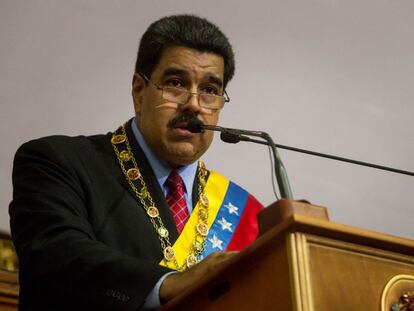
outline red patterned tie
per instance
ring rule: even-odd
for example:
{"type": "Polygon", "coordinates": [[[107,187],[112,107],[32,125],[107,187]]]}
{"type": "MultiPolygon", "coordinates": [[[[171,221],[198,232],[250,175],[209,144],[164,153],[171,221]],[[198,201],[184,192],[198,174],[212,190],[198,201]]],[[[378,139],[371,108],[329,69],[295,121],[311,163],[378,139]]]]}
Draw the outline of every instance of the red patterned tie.
{"type": "Polygon", "coordinates": [[[186,200],[184,194],[184,186],[183,181],[179,174],[174,170],[173,170],[167,179],[166,184],[168,191],[166,198],[167,202],[170,207],[170,209],[177,227],[178,232],[181,233],[182,229],[183,229],[186,222],[189,217],[189,212],[187,207],[186,200]]]}

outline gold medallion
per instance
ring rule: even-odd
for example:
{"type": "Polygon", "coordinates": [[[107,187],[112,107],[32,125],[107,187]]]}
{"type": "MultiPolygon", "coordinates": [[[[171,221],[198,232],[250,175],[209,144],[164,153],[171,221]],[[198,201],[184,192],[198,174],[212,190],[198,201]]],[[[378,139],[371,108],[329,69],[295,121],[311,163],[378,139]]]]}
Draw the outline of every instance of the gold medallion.
{"type": "Polygon", "coordinates": [[[203,193],[201,193],[200,196],[200,200],[201,204],[205,207],[208,207],[209,203],[208,197],[203,193]]]}
{"type": "Polygon", "coordinates": [[[168,230],[164,227],[159,227],[158,229],[158,233],[161,237],[166,238],[170,235],[169,234],[168,230]]]}
{"type": "Polygon", "coordinates": [[[147,213],[151,218],[155,218],[159,216],[159,212],[157,208],[155,206],[151,206],[147,209],[147,213]]]}
{"type": "Polygon", "coordinates": [[[199,210],[199,215],[200,219],[203,219],[201,220],[206,221],[208,217],[208,214],[206,209],[205,208],[201,208],[201,206],[199,210]]]}
{"type": "Polygon", "coordinates": [[[135,168],[132,168],[127,171],[127,176],[129,180],[135,180],[139,179],[141,175],[139,170],[135,168]]]}
{"type": "Polygon", "coordinates": [[[196,264],[198,263],[198,262],[197,258],[193,255],[189,255],[186,260],[187,267],[190,268],[196,264]]]}
{"type": "Polygon", "coordinates": [[[196,229],[199,234],[203,236],[207,236],[208,234],[208,226],[204,223],[201,222],[197,224],[196,229]]]}
{"type": "Polygon", "coordinates": [[[164,256],[165,260],[170,261],[172,261],[175,257],[175,253],[174,249],[170,246],[169,246],[164,249],[164,256]]]}
{"type": "Polygon", "coordinates": [[[123,150],[119,155],[120,159],[124,162],[129,161],[131,159],[131,155],[127,150],[123,150]]]}
{"type": "Polygon", "coordinates": [[[119,135],[113,135],[111,139],[111,143],[115,144],[119,144],[125,142],[126,140],[126,136],[122,134],[117,134],[119,135]]]}

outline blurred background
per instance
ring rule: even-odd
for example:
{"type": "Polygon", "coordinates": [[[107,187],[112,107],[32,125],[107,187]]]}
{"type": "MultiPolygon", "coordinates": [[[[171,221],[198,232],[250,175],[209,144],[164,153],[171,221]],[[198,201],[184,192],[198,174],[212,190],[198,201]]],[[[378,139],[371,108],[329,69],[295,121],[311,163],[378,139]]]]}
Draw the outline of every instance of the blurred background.
{"type": "MultiPolygon", "coordinates": [[[[409,0],[293,0],[289,1],[185,0],[120,1],[100,0],[0,0],[0,128],[2,140],[0,150],[0,230],[9,232],[8,205],[12,198],[11,173],[14,153],[22,143],[31,139],[52,134],[85,135],[111,131],[134,115],[130,87],[139,39],[151,22],[166,15],[181,13],[193,13],[207,18],[218,25],[229,38],[236,52],[236,74],[226,90],[232,99],[222,112],[219,125],[246,129],[267,131],[278,143],[414,171],[414,2],[409,0]]],[[[288,171],[295,198],[308,200],[315,204],[328,207],[332,221],[414,239],[414,177],[400,175],[280,150],[281,156],[288,171]]],[[[216,170],[250,190],[265,206],[276,200],[271,185],[271,171],[267,147],[240,142],[236,145],[225,144],[217,137],[204,159],[208,168],[216,170]]]]}

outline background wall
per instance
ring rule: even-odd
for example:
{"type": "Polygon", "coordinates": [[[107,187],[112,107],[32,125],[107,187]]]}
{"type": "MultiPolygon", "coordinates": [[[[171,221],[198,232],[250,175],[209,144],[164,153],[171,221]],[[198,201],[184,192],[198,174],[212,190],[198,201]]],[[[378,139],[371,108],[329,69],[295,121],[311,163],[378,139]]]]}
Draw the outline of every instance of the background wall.
{"type": "MultiPolygon", "coordinates": [[[[32,138],[58,133],[71,135],[101,133],[113,130],[133,114],[130,86],[138,41],[148,25],[157,18],[174,13],[195,13],[206,17],[220,26],[234,44],[237,60],[236,76],[227,89],[232,101],[222,112],[221,125],[225,126],[268,131],[276,142],[414,171],[414,86],[414,2],[409,0],[351,0],[231,1],[215,0],[205,1],[187,0],[183,1],[37,0],[0,0],[0,130],[1,134],[0,173],[0,229],[9,230],[7,208],[12,197],[11,174],[13,155],[20,144],[32,138]]],[[[414,178],[312,157],[281,150],[296,198],[305,198],[317,204],[327,206],[333,221],[414,238],[413,213],[414,178]]],[[[271,187],[269,158],[266,147],[247,144],[226,145],[217,138],[204,158],[209,167],[220,171],[249,189],[266,205],[275,200],[271,187]]]]}

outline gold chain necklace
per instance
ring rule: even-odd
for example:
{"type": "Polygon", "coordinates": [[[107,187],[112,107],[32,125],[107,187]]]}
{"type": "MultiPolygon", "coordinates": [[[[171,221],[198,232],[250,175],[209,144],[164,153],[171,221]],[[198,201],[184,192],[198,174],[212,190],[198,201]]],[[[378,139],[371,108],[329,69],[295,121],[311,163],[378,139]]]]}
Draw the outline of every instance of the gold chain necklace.
{"type": "Polygon", "coordinates": [[[199,160],[198,167],[198,186],[199,204],[197,225],[195,227],[195,238],[185,262],[181,267],[176,260],[175,251],[169,239],[169,231],[165,226],[160,216],[159,211],[154,202],[134,157],[129,143],[124,124],[116,130],[111,139],[112,145],[122,171],[126,179],[131,190],[143,207],[147,214],[152,225],[158,236],[163,252],[163,260],[166,265],[171,261],[177,270],[182,271],[192,266],[202,260],[201,255],[204,251],[206,246],[206,237],[208,234],[208,228],[207,221],[209,214],[209,201],[204,192],[204,188],[208,172],[203,162],[199,160]]]}

